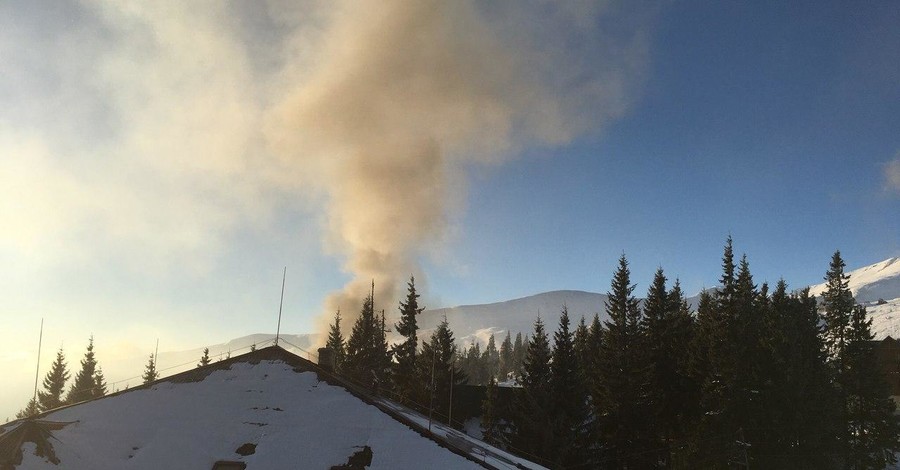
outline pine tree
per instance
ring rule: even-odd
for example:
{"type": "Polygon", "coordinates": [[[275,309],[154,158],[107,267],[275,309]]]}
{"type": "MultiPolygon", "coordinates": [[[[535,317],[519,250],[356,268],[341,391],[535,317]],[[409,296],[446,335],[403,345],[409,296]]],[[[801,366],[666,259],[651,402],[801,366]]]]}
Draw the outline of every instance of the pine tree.
{"type": "Polygon", "coordinates": [[[645,399],[647,370],[646,361],[641,349],[642,342],[641,313],[638,300],[632,295],[635,286],[631,284],[628,263],[624,255],[619,260],[619,266],[613,278],[606,305],[606,309],[610,320],[605,323],[604,336],[596,369],[599,377],[594,382],[598,388],[593,395],[597,397],[595,416],[598,416],[599,434],[610,447],[609,461],[615,466],[637,468],[649,465],[654,456],[647,451],[654,446],[647,430],[648,422],[645,399]]]}
{"type": "Polygon", "coordinates": [[[67,381],[70,377],[62,348],[60,348],[57,353],[56,359],[52,365],[50,370],[46,375],[43,381],[43,385],[44,391],[38,393],[38,403],[41,411],[45,411],[57,408],[63,405],[63,393],[67,381]]]}
{"type": "Polygon", "coordinates": [[[149,357],[148,364],[145,366],[145,370],[142,377],[143,383],[146,384],[154,381],[159,378],[159,374],[156,365],[156,360],[155,356],[152,352],[149,357]]]}
{"type": "Polygon", "coordinates": [[[682,433],[686,419],[693,411],[692,403],[696,397],[697,391],[689,377],[688,362],[688,347],[691,343],[693,325],[689,309],[677,281],[671,292],[666,290],[666,277],[660,267],[654,277],[643,305],[644,350],[649,362],[647,396],[650,420],[654,425],[656,438],[659,442],[660,452],[658,459],[668,465],[672,458],[669,443],[682,433]]]}
{"type": "Polygon", "coordinates": [[[508,374],[513,371],[514,367],[513,362],[513,345],[510,332],[508,329],[505,338],[501,344],[499,352],[499,372],[498,370],[499,380],[504,381],[508,379],[508,374]]]}
{"type": "Polygon", "coordinates": [[[511,371],[517,379],[522,375],[522,367],[526,351],[525,351],[527,340],[523,342],[522,332],[517,332],[513,345],[513,357],[511,371]]]}
{"type": "Polygon", "coordinates": [[[452,332],[445,317],[428,341],[423,342],[422,352],[419,356],[421,360],[417,361],[420,382],[424,384],[424,396],[420,397],[419,403],[430,405],[437,420],[451,424],[450,407],[450,395],[453,387],[467,382],[467,376],[457,365],[457,349],[452,332]]]}
{"type": "Polygon", "coordinates": [[[550,365],[551,351],[548,337],[540,317],[535,320],[533,334],[527,346],[527,350],[522,368],[521,384],[522,388],[516,396],[514,407],[513,425],[509,439],[513,447],[520,449],[526,449],[532,454],[542,459],[549,460],[553,454],[554,438],[550,424],[552,415],[550,389],[552,375],[550,365]]]}
{"type": "Polygon", "coordinates": [[[491,333],[484,351],[480,359],[481,365],[484,372],[484,377],[483,379],[485,383],[489,382],[491,378],[495,378],[498,376],[499,364],[499,352],[496,347],[495,338],[494,334],[491,333]]]}
{"type": "Polygon", "coordinates": [[[209,348],[207,347],[208,348],[204,348],[203,354],[201,357],[200,361],[197,365],[197,367],[202,367],[208,365],[210,362],[209,352],[209,348]]]}
{"type": "Polygon", "coordinates": [[[37,415],[41,412],[39,404],[36,399],[31,398],[25,408],[21,410],[16,413],[16,418],[19,419],[27,418],[31,418],[37,415]]]}
{"type": "Polygon", "coordinates": [[[551,448],[551,453],[548,457],[558,466],[564,468],[583,464],[587,457],[587,446],[588,433],[586,427],[588,421],[587,396],[577,358],[573,335],[569,328],[570,323],[567,308],[563,305],[558,328],[554,335],[554,344],[551,356],[550,373],[550,395],[551,427],[555,441],[551,448]]]}
{"type": "Polygon", "coordinates": [[[400,320],[395,326],[397,332],[404,340],[393,346],[392,351],[396,361],[392,365],[392,378],[395,390],[402,402],[406,401],[417,394],[419,383],[417,379],[416,356],[418,346],[417,333],[418,328],[416,317],[424,311],[424,307],[418,307],[418,295],[415,288],[415,279],[411,275],[408,285],[408,292],[405,301],[401,301],[399,306],[400,320]]]}
{"type": "Polygon", "coordinates": [[[328,348],[332,351],[334,360],[334,370],[340,373],[346,354],[346,344],[341,329],[341,317],[340,310],[336,311],[334,323],[330,326],[328,338],[326,342],[326,348],[328,348]]]}
{"type": "Polygon", "coordinates": [[[788,464],[793,468],[816,469],[834,467],[834,461],[829,455],[833,450],[838,429],[835,394],[826,360],[825,348],[821,338],[821,318],[818,312],[815,298],[810,296],[808,287],[796,295],[788,295],[786,282],[780,279],[771,297],[771,306],[777,327],[774,345],[774,396],[770,406],[773,417],[770,423],[769,439],[772,443],[771,453],[780,457],[780,462],[769,462],[772,467],[788,464]]]}
{"type": "Polygon", "coordinates": [[[842,361],[846,356],[845,352],[847,340],[847,328],[849,327],[855,302],[852,293],[849,288],[849,276],[844,274],[845,264],[840,255],[840,251],[836,251],[833,255],[829,269],[825,276],[826,286],[822,296],[823,300],[825,327],[823,336],[826,348],[829,353],[829,362],[839,375],[844,373],[846,368],[842,361]]]}
{"type": "Polygon", "coordinates": [[[342,365],[342,371],[352,379],[359,383],[377,388],[384,378],[384,354],[382,354],[384,331],[381,319],[375,314],[374,305],[374,283],[372,290],[364,301],[360,314],[353,327],[347,344],[346,355],[342,365]]]}
{"type": "Polygon", "coordinates": [[[95,385],[93,390],[94,392],[94,398],[104,397],[107,393],[107,386],[104,374],[103,373],[102,369],[98,364],[97,370],[94,377],[94,381],[95,385]]]}
{"type": "Polygon", "coordinates": [[[96,385],[95,374],[96,374],[97,362],[93,350],[93,338],[91,335],[84,358],[81,362],[81,368],[75,377],[74,382],[67,395],[66,403],[76,403],[94,398],[94,389],[96,385]]]}
{"type": "Polygon", "coordinates": [[[480,427],[482,434],[482,440],[491,445],[497,446],[501,445],[501,441],[502,431],[500,427],[500,421],[497,415],[496,405],[497,399],[497,382],[492,378],[489,382],[486,391],[485,397],[482,403],[482,413],[480,427]]]}
{"type": "Polygon", "coordinates": [[[882,468],[897,461],[895,453],[900,451],[900,423],[894,413],[896,406],[889,394],[889,389],[880,370],[871,331],[872,318],[867,318],[866,308],[855,304],[845,336],[845,356],[842,361],[847,370],[840,378],[840,384],[845,392],[846,402],[846,427],[847,468],[857,469],[882,468]]]}

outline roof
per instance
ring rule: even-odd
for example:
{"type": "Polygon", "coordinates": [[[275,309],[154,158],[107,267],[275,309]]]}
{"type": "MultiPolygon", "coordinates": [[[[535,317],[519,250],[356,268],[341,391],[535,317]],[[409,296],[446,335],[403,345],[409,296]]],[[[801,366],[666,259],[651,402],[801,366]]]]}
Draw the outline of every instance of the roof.
{"type": "MultiPolygon", "coordinates": [[[[453,430],[435,426],[433,434],[427,431],[421,415],[381,398],[371,396],[323,370],[316,365],[275,345],[100,398],[41,414],[41,420],[70,423],[46,436],[62,469],[212,468],[216,462],[245,462],[248,468],[330,468],[351,463],[351,459],[371,454],[371,468],[540,468],[453,430]]],[[[34,444],[21,444],[24,469],[58,468],[48,458],[35,455],[34,444]]],[[[3,440],[24,422],[18,421],[4,427],[3,440]]]]}

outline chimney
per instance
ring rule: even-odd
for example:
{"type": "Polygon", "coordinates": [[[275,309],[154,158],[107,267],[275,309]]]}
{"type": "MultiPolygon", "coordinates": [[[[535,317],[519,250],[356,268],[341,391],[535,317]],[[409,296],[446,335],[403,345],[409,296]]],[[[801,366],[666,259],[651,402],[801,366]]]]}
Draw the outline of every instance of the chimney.
{"type": "Polygon", "coordinates": [[[331,348],[323,347],[318,349],[319,366],[329,372],[334,372],[335,360],[334,356],[334,352],[331,348]]]}

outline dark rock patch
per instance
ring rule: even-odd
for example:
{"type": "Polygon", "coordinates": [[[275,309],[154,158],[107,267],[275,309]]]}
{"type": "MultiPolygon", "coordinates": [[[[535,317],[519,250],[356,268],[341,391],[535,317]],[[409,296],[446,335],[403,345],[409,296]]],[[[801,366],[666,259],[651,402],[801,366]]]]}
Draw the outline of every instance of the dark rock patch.
{"type": "Polygon", "coordinates": [[[256,448],[256,444],[249,443],[245,443],[236,449],[236,453],[242,456],[246,456],[254,454],[256,448]]]}
{"type": "Polygon", "coordinates": [[[330,470],[363,470],[372,463],[373,453],[369,446],[362,446],[360,451],[354,452],[348,459],[348,463],[341,465],[332,466],[330,470]]]}

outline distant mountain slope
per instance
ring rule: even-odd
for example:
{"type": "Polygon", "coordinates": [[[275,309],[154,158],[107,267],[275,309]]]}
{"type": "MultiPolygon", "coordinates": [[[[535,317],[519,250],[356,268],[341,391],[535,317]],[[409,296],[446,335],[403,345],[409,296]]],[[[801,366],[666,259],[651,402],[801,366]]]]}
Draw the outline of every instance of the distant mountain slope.
{"type": "Polygon", "coordinates": [[[548,332],[552,333],[557,327],[562,307],[566,305],[574,329],[582,315],[589,323],[595,313],[599,313],[602,320],[607,318],[604,307],[607,296],[603,294],[571,290],[547,292],[504,302],[427,310],[419,317],[420,337],[425,339],[445,316],[458,341],[468,343],[475,339],[485,343],[492,331],[496,334],[498,344],[509,330],[513,336],[520,331],[524,336],[532,331],[535,320],[539,314],[548,332]]]}
{"type": "MultiPolygon", "coordinates": [[[[847,272],[850,277],[849,286],[855,295],[858,302],[874,302],[880,299],[888,300],[900,297],[900,257],[888,259],[874,264],[847,272]]],[[[810,286],[811,295],[821,296],[825,289],[825,283],[810,286]]]]}

